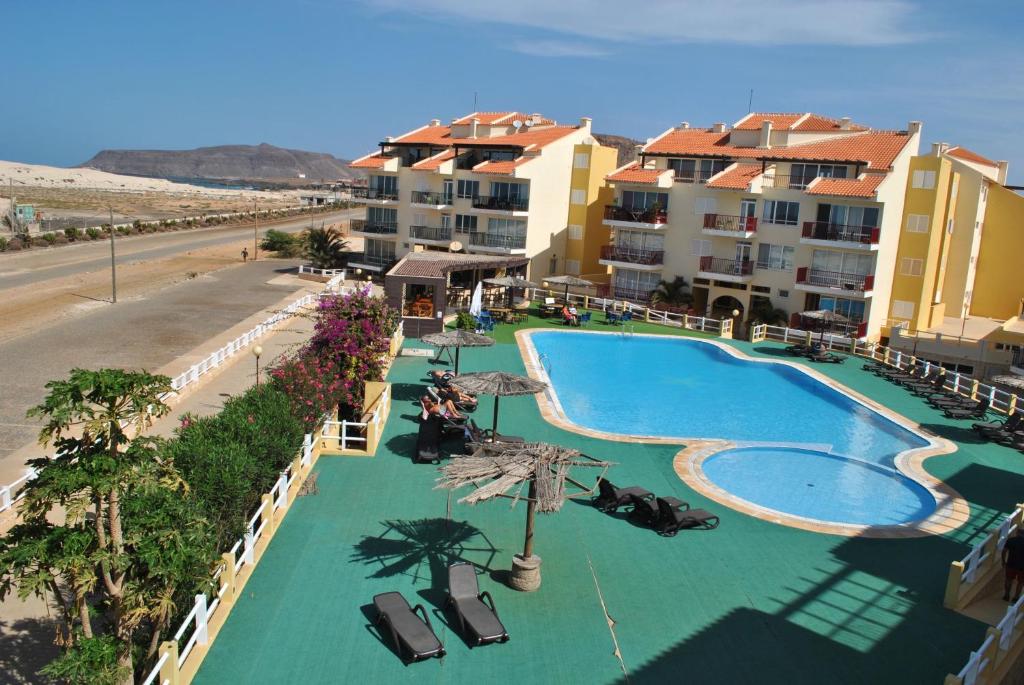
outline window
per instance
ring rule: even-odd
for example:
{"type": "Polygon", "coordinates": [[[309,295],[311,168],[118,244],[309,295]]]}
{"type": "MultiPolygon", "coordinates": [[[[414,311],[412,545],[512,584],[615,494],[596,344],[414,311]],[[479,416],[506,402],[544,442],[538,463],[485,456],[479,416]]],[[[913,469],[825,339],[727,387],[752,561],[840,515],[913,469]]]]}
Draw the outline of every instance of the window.
{"type": "Polygon", "coordinates": [[[763,221],[770,223],[795,226],[798,224],[799,208],[799,202],[794,202],[769,200],[764,202],[763,221]]]}
{"type": "Polygon", "coordinates": [[[706,181],[712,176],[724,170],[729,164],[724,160],[713,160],[705,159],[701,160],[687,159],[669,159],[668,168],[673,170],[676,179],[685,182],[697,182],[702,183],[706,181]]]}
{"type": "Polygon", "coordinates": [[[936,171],[917,170],[913,172],[912,185],[913,188],[922,189],[931,189],[935,187],[936,171]]]}
{"type": "Polygon", "coordinates": [[[451,219],[452,218],[450,214],[442,214],[440,217],[440,225],[442,229],[451,229],[451,219]]]}
{"type": "Polygon", "coordinates": [[[657,205],[663,210],[667,210],[668,206],[668,193],[637,191],[623,191],[622,196],[622,206],[629,209],[642,210],[649,209],[657,205]]]}
{"type": "Polygon", "coordinates": [[[434,285],[416,284],[409,283],[405,286],[404,291],[402,314],[407,317],[428,318],[434,318],[434,301],[435,289],[434,285]]]}
{"type": "Polygon", "coordinates": [[[520,237],[524,237],[526,233],[526,221],[519,219],[495,218],[489,218],[487,229],[489,235],[496,235],[520,237]]]}
{"type": "Polygon", "coordinates": [[[789,188],[794,189],[801,189],[806,187],[810,182],[819,177],[832,178],[847,178],[847,167],[839,165],[815,164],[792,164],[791,168],[789,188]]]}
{"type": "Polygon", "coordinates": [[[863,255],[843,252],[815,249],[812,254],[811,267],[813,271],[830,272],[837,274],[866,276],[872,272],[873,257],[869,255],[863,255]]]}
{"type": "Polygon", "coordinates": [[[831,296],[821,296],[819,300],[818,309],[829,310],[846,317],[853,323],[858,323],[863,320],[865,308],[865,303],[861,301],[850,300],[831,296]]]}
{"type": "Polygon", "coordinates": [[[468,233],[476,231],[478,218],[476,215],[468,215],[456,214],[455,217],[456,221],[455,226],[456,233],[468,233]]]}
{"type": "Polygon", "coordinates": [[[583,240],[583,225],[578,225],[572,224],[568,226],[568,238],[574,240],[583,240]]]}
{"type": "Polygon", "coordinates": [[[580,189],[572,189],[570,199],[571,204],[578,205],[585,205],[587,202],[587,195],[586,190],[580,189]]]}
{"type": "Polygon", "coordinates": [[[574,159],[574,168],[581,169],[585,169],[589,167],[589,157],[590,157],[588,153],[576,153],[574,159]]]}
{"type": "Polygon", "coordinates": [[[817,212],[817,222],[838,226],[846,226],[856,228],[877,228],[879,224],[879,209],[875,207],[849,206],[823,203],[818,205],[817,212]]]}
{"type": "Polygon", "coordinates": [[[397,225],[397,211],[395,208],[379,207],[367,207],[367,223],[373,225],[397,225]]]}
{"type": "Polygon", "coordinates": [[[443,186],[442,193],[445,203],[446,204],[450,204],[453,196],[453,181],[450,179],[445,179],[443,182],[443,186]]]}
{"type": "Polygon", "coordinates": [[[692,243],[692,252],[693,256],[707,256],[711,254],[712,242],[713,241],[696,239],[691,241],[692,243]]]}
{"type": "Polygon", "coordinates": [[[952,235],[954,231],[955,225],[953,217],[947,220],[947,226],[946,228],[947,234],[952,235]]]}
{"type": "Polygon", "coordinates": [[[664,235],[642,231],[617,230],[615,237],[615,244],[618,248],[633,251],[664,251],[664,235]]]}
{"type": "Polygon", "coordinates": [[[915,304],[911,301],[893,300],[892,305],[892,318],[909,320],[913,318],[915,308],[915,304]]]}
{"type": "Polygon", "coordinates": [[[364,245],[364,252],[369,262],[381,265],[394,261],[396,245],[393,241],[389,241],[373,239],[366,239],[364,245]]]}
{"type": "Polygon", "coordinates": [[[479,196],[479,181],[473,180],[458,180],[457,189],[457,198],[474,198],[479,196]]]}
{"type": "Polygon", "coordinates": [[[752,285],[751,290],[758,293],[771,294],[771,288],[764,286],[752,285]]]}
{"type": "Polygon", "coordinates": [[[567,274],[571,274],[578,275],[580,272],[580,260],[572,260],[566,259],[564,263],[565,263],[565,270],[567,274]]]}
{"type": "Polygon", "coordinates": [[[497,182],[490,183],[490,192],[492,197],[504,200],[526,200],[529,195],[529,185],[521,183],[497,182]]]}
{"type": "Polygon", "coordinates": [[[710,197],[696,197],[694,203],[694,214],[700,216],[706,214],[716,213],[717,208],[717,202],[716,198],[710,197]]]}
{"type": "Polygon", "coordinates": [[[917,233],[926,233],[929,231],[930,223],[930,218],[928,215],[912,214],[908,214],[907,221],[907,231],[917,233]]]}
{"type": "Polygon", "coordinates": [[[907,257],[901,259],[900,270],[901,275],[914,276],[921,276],[923,272],[923,259],[911,258],[905,258],[907,257]]]}
{"type": "Polygon", "coordinates": [[[397,195],[398,191],[397,184],[397,177],[393,176],[370,176],[368,186],[371,190],[375,190],[378,195],[397,195]]]}
{"type": "Polygon", "coordinates": [[[627,269],[617,269],[615,271],[615,285],[617,289],[626,289],[632,291],[644,292],[648,293],[656,288],[660,280],[660,275],[656,272],[643,272],[627,269]]]}
{"type": "Polygon", "coordinates": [[[557,272],[557,255],[552,255],[549,264],[549,274],[553,274],[557,272]]]}
{"type": "Polygon", "coordinates": [[[764,269],[786,271],[792,271],[795,251],[795,247],[762,243],[758,246],[757,268],[764,269]]]}
{"type": "Polygon", "coordinates": [[[784,298],[788,298],[790,295],[790,291],[781,289],[778,292],[779,297],[784,298]]]}

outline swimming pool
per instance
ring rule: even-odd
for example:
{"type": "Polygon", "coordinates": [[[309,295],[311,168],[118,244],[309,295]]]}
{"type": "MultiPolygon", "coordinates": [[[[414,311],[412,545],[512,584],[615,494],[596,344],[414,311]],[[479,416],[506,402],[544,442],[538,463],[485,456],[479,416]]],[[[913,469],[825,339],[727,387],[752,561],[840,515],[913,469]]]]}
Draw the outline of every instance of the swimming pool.
{"type": "Polygon", "coordinates": [[[927,439],[791,365],[741,359],[717,345],[697,339],[668,336],[624,335],[535,330],[527,336],[531,353],[541,364],[552,388],[551,399],[557,412],[574,425],[603,433],[680,440],[728,440],[735,447],[709,456],[702,462],[703,473],[715,486],[756,506],[802,518],[851,525],[897,525],[923,519],[935,510],[935,499],[927,488],[897,470],[897,456],[933,444],[927,439]]]}

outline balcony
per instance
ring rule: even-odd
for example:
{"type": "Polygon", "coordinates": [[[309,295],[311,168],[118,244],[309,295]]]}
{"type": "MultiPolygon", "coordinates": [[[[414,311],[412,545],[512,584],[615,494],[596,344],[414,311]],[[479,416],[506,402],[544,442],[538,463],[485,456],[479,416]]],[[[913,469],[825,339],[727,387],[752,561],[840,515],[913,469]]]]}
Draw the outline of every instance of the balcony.
{"type": "Polygon", "coordinates": [[[701,184],[705,183],[713,176],[722,171],[703,171],[695,170],[687,172],[678,172],[674,177],[674,181],[681,183],[701,184]]]}
{"type": "Polygon", "coordinates": [[[349,268],[361,268],[378,272],[396,261],[396,255],[392,253],[378,254],[380,253],[355,253],[348,256],[348,264],[349,268]]]}
{"type": "Polygon", "coordinates": [[[350,223],[350,228],[352,233],[368,234],[373,235],[393,235],[397,234],[398,225],[394,222],[385,222],[373,221],[362,219],[352,219],[350,223]]]}
{"type": "Polygon", "coordinates": [[[651,271],[659,271],[664,261],[664,250],[649,250],[617,245],[606,245],[601,247],[599,263],[610,266],[624,266],[638,270],[651,271]]]}
{"type": "Polygon", "coordinates": [[[413,191],[411,195],[411,204],[414,206],[438,209],[449,207],[453,204],[453,195],[436,192],[418,191],[413,191]]]}
{"type": "Polygon", "coordinates": [[[701,256],[699,264],[698,276],[733,282],[747,282],[752,278],[754,267],[754,262],[750,260],[741,260],[708,256],[701,256]]]}
{"type": "Polygon", "coordinates": [[[526,235],[521,236],[472,232],[469,235],[468,246],[472,249],[494,252],[507,253],[525,253],[526,241],[526,235]]]}
{"type": "Polygon", "coordinates": [[[654,289],[647,289],[633,288],[616,285],[611,288],[611,298],[617,300],[623,300],[639,304],[646,304],[649,302],[654,289]]]}
{"type": "Polygon", "coordinates": [[[494,212],[527,212],[529,208],[529,198],[515,198],[484,196],[477,196],[472,199],[472,208],[494,212]]]}
{"type": "Polygon", "coordinates": [[[449,227],[435,227],[418,225],[414,225],[410,227],[410,239],[414,241],[419,241],[431,243],[441,243],[446,245],[452,241],[452,229],[449,227]]]}
{"type": "Polygon", "coordinates": [[[800,243],[806,244],[843,247],[853,249],[877,250],[881,230],[877,227],[836,224],[825,222],[804,222],[800,243]]]}
{"type": "Polygon", "coordinates": [[[352,191],[352,198],[357,201],[386,204],[387,203],[397,203],[398,199],[398,192],[397,188],[392,191],[386,191],[374,188],[354,188],[352,191]]]}
{"type": "Polygon", "coordinates": [[[825,270],[806,267],[798,267],[796,281],[796,288],[803,291],[835,295],[840,294],[858,297],[868,297],[872,295],[874,277],[870,274],[866,275],[825,270]]]}
{"type": "Polygon", "coordinates": [[[706,234],[738,238],[749,238],[755,235],[757,227],[757,218],[750,216],[738,216],[718,214],[705,214],[702,231],[706,234]]]}
{"type": "Polygon", "coordinates": [[[662,209],[622,207],[615,205],[609,205],[605,206],[604,221],[605,225],[627,228],[639,228],[658,229],[664,227],[667,222],[667,211],[662,209]]]}

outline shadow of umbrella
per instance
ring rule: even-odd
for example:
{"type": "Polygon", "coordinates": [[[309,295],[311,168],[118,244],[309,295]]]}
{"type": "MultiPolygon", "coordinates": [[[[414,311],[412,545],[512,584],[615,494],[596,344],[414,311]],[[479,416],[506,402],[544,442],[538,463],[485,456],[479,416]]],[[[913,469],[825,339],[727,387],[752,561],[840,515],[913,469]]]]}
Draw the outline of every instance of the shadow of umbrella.
{"type": "Polygon", "coordinates": [[[468,523],[439,518],[413,520],[394,520],[384,521],[385,532],[377,536],[366,536],[355,545],[352,560],[378,567],[368,578],[386,578],[404,575],[416,581],[430,580],[432,587],[443,587],[447,581],[447,566],[458,561],[467,561],[485,570],[490,570],[490,565],[498,551],[483,532],[468,523]],[[483,554],[487,557],[485,562],[478,561],[483,554]]]}

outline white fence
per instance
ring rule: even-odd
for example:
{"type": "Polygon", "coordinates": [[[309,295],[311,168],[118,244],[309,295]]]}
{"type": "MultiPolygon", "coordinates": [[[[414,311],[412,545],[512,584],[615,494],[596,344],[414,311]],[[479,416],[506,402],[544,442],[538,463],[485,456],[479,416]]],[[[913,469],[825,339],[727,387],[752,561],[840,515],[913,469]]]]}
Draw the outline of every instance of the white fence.
{"type": "Polygon", "coordinates": [[[1024,595],[1008,607],[1004,615],[995,627],[989,629],[981,645],[976,651],[972,651],[967,662],[956,676],[947,676],[946,683],[960,685],[974,685],[978,683],[997,683],[1005,680],[1021,648],[1021,624],[1024,619],[1024,595]]]}
{"type": "Polygon", "coordinates": [[[32,468],[26,468],[24,475],[9,484],[0,487],[0,513],[12,508],[14,505],[24,497],[24,491],[19,492],[20,487],[36,476],[36,471],[32,468]]]}
{"type": "Polygon", "coordinates": [[[849,336],[838,335],[831,333],[817,333],[799,329],[763,324],[756,324],[751,330],[751,341],[756,341],[768,339],[786,343],[794,343],[807,342],[809,339],[820,342],[829,349],[840,348],[853,351],[856,339],[849,336]]]}
{"type": "MultiPolygon", "coordinates": [[[[569,292],[567,301],[570,305],[585,308],[629,312],[643,321],[692,330],[719,334],[732,334],[732,319],[721,320],[702,316],[693,316],[683,313],[654,309],[627,301],[601,297],[580,295],[569,292]]],[[[541,302],[548,297],[565,298],[565,293],[560,291],[534,289],[533,300],[541,302]]]]}
{"type": "Polygon", "coordinates": [[[369,449],[368,436],[370,427],[374,428],[373,435],[379,437],[383,429],[383,424],[386,419],[390,398],[390,385],[385,385],[369,415],[361,422],[324,420],[321,438],[324,442],[335,441],[338,450],[355,449],[369,449]]]}
{"type": "Polygon", "coordinates": [[[298,272],[300,275],[305,274],[326,277],[333,277],[340,276],[342,280],[344,280],[347,272],[343,269],[322,269],[305,265],[300,265],[298,272]]]}

